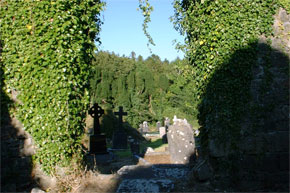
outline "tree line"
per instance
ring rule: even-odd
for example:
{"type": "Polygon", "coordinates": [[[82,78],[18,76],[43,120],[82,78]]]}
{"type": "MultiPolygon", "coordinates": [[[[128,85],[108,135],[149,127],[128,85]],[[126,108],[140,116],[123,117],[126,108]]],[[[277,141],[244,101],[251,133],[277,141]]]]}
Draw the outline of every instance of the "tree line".
{"type": "Polygon", "coordinates": [[[178,58],[171,62],[167,60],[162,61],[157,55],[153,54],[149,57],[145,59],[141,56],[136,57],[136,53],[132,52],[130,57],[122,56],[107,52],[101,51],[96,54],[92,66],[92,75],[90,81],[91,88],[90,89],[92,103],[99,103],[106,111],[117,110],[119,106],[123,106],[128,113],[126,120],[132,127],[137,128],[142,121],[147,121],[152,124],[158,121],[163,121],[165,117],[172,117],[176,115],[192,122],[194,121],[197,113],[194,101],[194,86],[192,81],[186,77],[190,73],[194,73],[187,60],[178,58]]]}

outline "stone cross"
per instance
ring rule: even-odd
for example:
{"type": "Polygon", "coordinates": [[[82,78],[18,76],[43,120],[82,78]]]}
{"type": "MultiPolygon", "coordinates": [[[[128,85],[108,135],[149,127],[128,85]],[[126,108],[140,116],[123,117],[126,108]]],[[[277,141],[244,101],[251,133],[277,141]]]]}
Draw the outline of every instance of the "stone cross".
{"type": "Polygon", "coordinates": [[[121,105],[119,108],[119,112],[114,112],[114,114],[119,116],[119,129],[120,131],[123,127],[122,128],[123,119],[124,114],[126,117],[127,114],[128,113],[123,111],[123,107],[121,105]]]}
{"type": "Polygon", "coordinates": [[[119,121],[118,130],[114,132],[113,137],[113,149],[127,149],[127,135],[122,126],[122,124],[123,120],[122,120],[124,115],[128,115],[126,114],[128,113],[123,111],[123,107],[119,107],[119,112],[115,112],[114,114],[119,116],[119,121]]]}
{"type": "Polygon", "coordinates": [[[94,118],[94,135],[97,135],[101,133],[100,129],[99,118],[104,114],[104,110],[97,104],[96,103],[90,108],[88,113],[94,118]]]}
{"type": "Polygon", "coordinates": [[[89,141],[89,153],[92,154],[106,154],[107,152],[106,140],[106,136],[103,134],[101,134],[99,119],[104,113],[104,110],[96,103],[90,108],[88,113],[94,118],[94,131],[93,135],[90,136],[89,141]]]}

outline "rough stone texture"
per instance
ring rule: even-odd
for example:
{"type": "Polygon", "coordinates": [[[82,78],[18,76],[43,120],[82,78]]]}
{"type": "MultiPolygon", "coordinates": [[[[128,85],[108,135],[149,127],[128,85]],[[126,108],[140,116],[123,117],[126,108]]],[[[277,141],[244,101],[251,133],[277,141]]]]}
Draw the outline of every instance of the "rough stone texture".
{"type": "MultiPolygon", "coordinates": [[[[224,190],[230,187],[235,191],[282,191],[289,192],[289,69],[290,47],[290,16],[281,8],[275,17],[274,28],[274,37],[271,38],[272,42],[270,47],[266,43],[266,39],[261,36],[258,46],[258,56],[256,64],[252,70],[253,77],[250,88],[251,96],[250,103],[245,105],[245,108],[249,108],[248,112],[241,121],[241,137],[239,142],[239,146],[234,149],[228,149],[228,145],[221,147],[216,144],[214,139],[209,136],[209,151],[208,156],[213,170],[214,176],[210,183],[219,189],[224,190]],[[230,173],[226,173],[220,166],[230,162],[236,169],[231,169],[230,173]],[[254,115],[249,111],[251,106],[259,107],[254,115]],[[265,81],[270,74],[271,78],[269,84],[265,88],[265,81]],[[269,68],[265,67],[270,63],[269,68]],[[269,55],[270,60],[266,60],[269,55]]],[[[210,170],[206,167],[200,167],[200,170],[194,170],[195,174],[201,179],[207,179],[210,170]]],[[[222,128],[222,124],[217,126],[222,128]]]]}
{"type": "Polygon", "coordinates": [[[179,164],[188,164],[190,161],[195,152],[195,141],[193,132],[190,126],[188,125],[170,125],[169,128],[167,135],[168,141],[169,151],[171,158],[172,163],[179,164]]]}
{"type": "Polygon", "coordinates": [[[8,111],[4,112],[1,108],[1,192],[17,192],[30,191],[33,185],[32,170],[32,162],[31,155],[34,154],[33,142],[30,135],[23,130],[23,127],[20,122],[16,119],[10,117],[8,111]]]}
{"type": "Polygon", "coordinates": [[[189,168],[183,165],[165,164],[163,165],[135,166],[124,166],[117,172],[122,180],[118,188],[117,192],[170,192],[174,187],[174,182],[177,180],[187,179],[189,172],[189,168]]]}
{"type": "Polygon", "coordinates": [[[160,138],[164,138],[163,137],[166,133],[166,128],[164,127],[159,127],[159,132],[160,138]]]}
{"type": "Polygon", "coordinates": [[[143,179],[133,179],[135,180],[130,179],[127,179],[123,180],[117,191],[118,192],[150,192],[154,193],[163,192],[169,192],[173,189],[174,185],[172,181],[167,179],[166,180],[160,179],[149,179],[151,180],[143,179]]]}
{"type": "Polygon", "coordinates": [[[213,173],[212,169],[208,163],[204,160],[196,164],[194,168],[193,169],[193,174],[197,180],[201,181],[205,181],[210,179],[212,177],[213,173]]]}
{"type": "Polygon", "coordinates": [[[38,188],[33,188],[31,191],[31,193],[44,193],[46,192],[38,188]]]}

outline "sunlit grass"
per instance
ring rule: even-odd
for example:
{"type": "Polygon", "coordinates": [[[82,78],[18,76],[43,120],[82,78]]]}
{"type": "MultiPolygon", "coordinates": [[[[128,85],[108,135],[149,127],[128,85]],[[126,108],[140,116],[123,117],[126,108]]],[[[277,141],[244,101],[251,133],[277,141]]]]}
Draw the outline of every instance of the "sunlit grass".
{"type": "Polygon", "coordinates": [[[164,144],[162,143],[162,139],[157,137],[154,137],[153,139],[152,137],[150,142],[145,142],[141,144],[141,149],[147,149],[145,148],[149,147],[153,148],[155,152],[160,152],[165,151],[165,148],[168,147],[168,144],[164,144]]]}

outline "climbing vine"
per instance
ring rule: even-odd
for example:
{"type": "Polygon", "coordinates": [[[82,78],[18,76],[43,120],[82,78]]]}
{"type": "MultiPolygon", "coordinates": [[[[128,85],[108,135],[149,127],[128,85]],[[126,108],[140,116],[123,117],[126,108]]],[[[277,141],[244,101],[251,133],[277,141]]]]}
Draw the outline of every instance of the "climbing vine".
{"type": "Polygon", "coordinates": [[[152,52],[150,47],[149,46],[150,44],[154,46],[155,46],[155,44],[151,36],[147,30],[148,28],[148,23],[151,22],[151,13],[153,10],[153,6],[150,5],[149,0],[139,0],[139,10],[141,11],[144,18],[143,25],[142,23],[143,31],[145,35],[148,39],[147,47],[149,48],[150,52],[152,52]]]}
{"type": "Polygon", "coordinates": [[[201,127],[201,135],[204,139],[205,144],[208,144],[208,137],[220,139],[219,142],[225,142],[225,138],[229,142],[236,142],[239,136],[239,129],[241,118],[247,109],[245,105],[249,102],[250,96],[250,83],[252,76],[251,71],[257,60],[257,43],[258,37],[262,35],[269,36],[272,32],[273,16],[278,8],[278,1],[274,0],[261,1],[257,0],[250,1],[246,0],[236,0],[232,1],[222,0],[196,0],[192,1],[186,0],[175,0],[174,6],[176,11],[174,20],[175,28],[179,30],[181,34],[186,35],[185,46],[186,54],[192,65],[195,73],[192,77],[196,88],[196,99],[199,104],[199,120],[201,127]]]}
{"type": "Polygon", "coordinates": [[[81,161],[83,153],[80,139],[83,133],[84,120],[89,100],[88,85],[90,65],[93,57],[93,53],[96,49],[95,42],[100,40],[95,36],[99,34],[101,22],[98,16],[104,4],[98,0],[74,0],[68,1],[64,0],[52,1],[14,1],[2,0],[1,4],[0,17],[1,30],[0,34],[3,46],[2,60],[4,64],[4,74],[7,94],[16,93],[18,101],[16,115],[24,125],[24,129],[28,131],[34,139],[37,151],[35,161],[40,164],[46,173],[51,173],[56,166],[68,166],[73,158],[81,161]]]}

